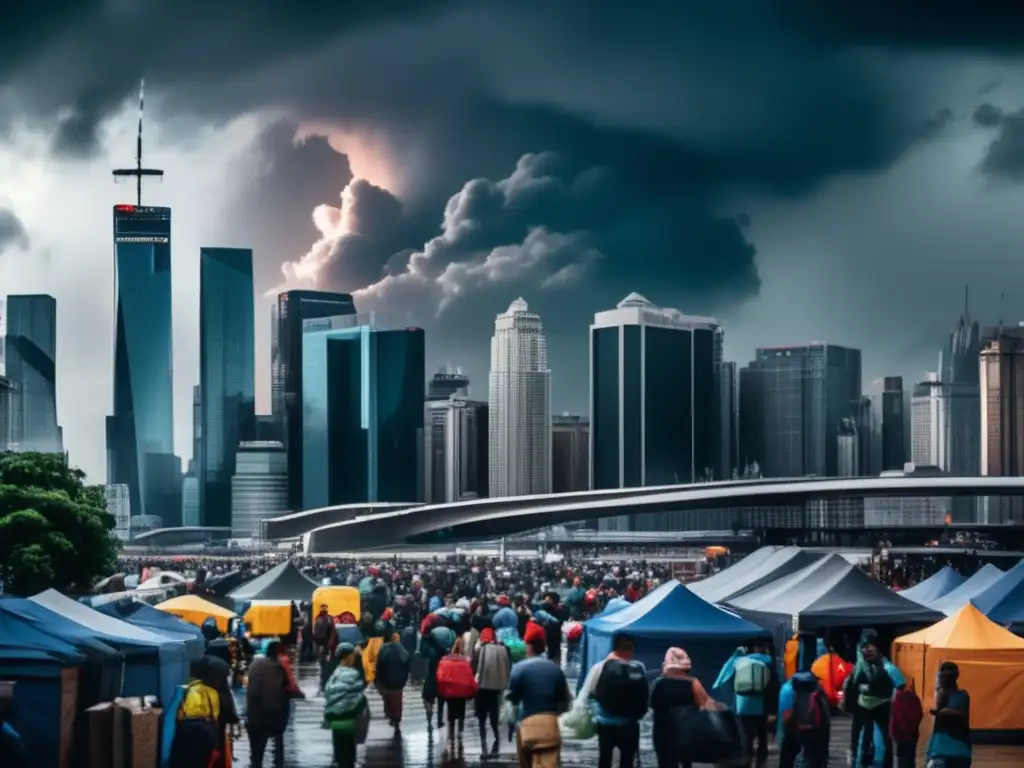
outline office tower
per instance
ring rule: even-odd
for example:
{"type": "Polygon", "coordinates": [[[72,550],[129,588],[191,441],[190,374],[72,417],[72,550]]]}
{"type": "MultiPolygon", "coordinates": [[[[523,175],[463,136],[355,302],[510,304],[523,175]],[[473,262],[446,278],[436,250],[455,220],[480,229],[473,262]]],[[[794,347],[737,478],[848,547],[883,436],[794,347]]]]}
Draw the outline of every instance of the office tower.
{"type": "Polygon", "coordinates": [[[0,375],[0,452],[10,451],[11,425],[13,390],[13,384],[6,376],[0,375]]]}
{"type": "Polygon", "coordinates": [[[4,340],[6,333],[6,329],[4,300],[0,297],[0,377],[6,376],[5,357],[5,344],[4,340]]]}
{"type": "Polygon", "coordinates": [[[856,424],[858,451],[858,467],[860,476],[872,476],[878,473],[874,471],[875,463],[879,465],[878,472],[880,472],[880,447],[876,447],[876,432],[878,433],[880,446],[880,429],[877,425],[872,400],[869,396],[863,395],[857,405],[856,424]]]}
{"type": "Polygon", "coordinates": [[[260,442],[282,442],[282,436],[279,431],[276,419],[272,414],[257,414],[255,418],[255,441],[260,442]]]}
{"type": "Polygon", "coordinates": [[[166,497],[166,489],[175,484],[180,489],[180,465],[173,478],[160,475],[174,465],[171,273],[171,212],[169,208],[116,205],[113,212],[115,252],[115,335],[113,413],[107,421],[108,483],[128,485],[132,517],[159,518],[164,522],[180,518],[180,502],[174,509],[149,507],[153,500],[166,497]]]}
{"type": "Polygon", "coordinates": [[[305,323],[302,344],[301,434],[303,443],[302,486],[302,508],[307,509],[344,504],[375,502],[418,502],[422,490],[425,358],[424,331],[416,328],[396,328],[374,313],[309,320],[305,323]]]}
{"type": "Polygon", "coordinates": [[[911,444],[910,461],[916,465],[937,467],[944,471],[948,471],[949,445],[949,391],[947,386],[940,381],[938,373],[929,373],[927,380],[914,385],[911,401],[911,444]]]}
{"type": "Polygon", "coordinates": [[[189,470],[198,474],[199,469],[203,464],[202,457],[203,437],[203,415],[201,389],[200,385],[193,385],[192,409],[193,421],[193,445],[192,458],[189,464],[189,470]]]}
{"type": "Polygon", "coordinates": [[[428,503],[443,503],[475,498],[486,498],[488,494],[488,407],[486,402],[471,400],[462,395],[452,394],[447,399],[428,401],[425,406],[424,437],[425,441],[424,500],[428,503]]]}
{"type": "Polygon", "coordinates": [[[982,345],[978,322],[970,315],[967,290],[965,286],[965,304],[963,313],[952,330],[942,357],[942,366],[939,372],[939,379],[948,384],[972,384],[977,386],[979,382],[979,371],[978,358],[982,345]]]}
{"type": "Polygon", "coordinates": [[[6,307],[7,311],[5,343],[6,376],[16,386],[9,396],[14,402],[10,419],[10,442],[13,449],[19,451],[62,452],[62,448],[56,412],[56,299],[47,295],[13,295],[7,297],[6,307]]]}
{"type": "Polygon", "coordinates": [[[715,397],[714,412],[715,419],[714,436],[714,479],[719,480],[730,480],[740,471],[738,452],[738,376],[736,363],[719,361],[714,364],[714,393],[715,397]]]}
{"type": "Polygon", "coordinates": [[[202,525],[200,498],[200,483],[194,466],[190,466],[182,479],[182,526],[189,527],[195,527],[202,525]]]}
{"type": "Polygon", "coordinates": [[[1019,328],[1003,328],[995,339],[988,343],[980,352],[981,428],[981,474],[988,476],[1024,476],[1024,325],[1019,328]]]}
{"type": "Polygon", "coordinates": [[[512,302],[505,313],[497,315],[491,345],[491,364],[489,378],[489,442],[488,463],[490,496],[494,498],[546,493],[551,493],[551,373],[548,363],[547,342],[540,316],[530,312],[527,304],[521,297],[512,302]]]}
{"type": "Polygon", "coordinates": [[[288,496],[287,457],[283,444],[276,441],[244,441],[239,444],[234,474],[231,483],[231,506],[232,536],[244,538],[262,538],[262,522],[289,513],[288,496]]]}
{"type": "Polygon", "coordinates": [[[906,446],[907,441],[905,432],[906,428],[905,399],[902,378],[898,375],[884,378],[884,390],[882,394],[882,471],[894,471],[901,470],[907,461],[906,446]]]}
{"type": "Polygon", "coordinates": [[[303,485],[303,406],[302,402],[303,382],[303,323],[308,320],[354,315],[356,311],[351,295],[318,291],[296,290],[283,293],[278,296],[275,311],[277,321],[272,354],[272,366],[272,385],[279,388],[272,393],[273,414],[277,417],[280,432],[284,437],[284,444],[288,455],[289,505],[294,511],[302,507],[303,485]]]}
{"type": "Polygon", "coordinates": [[[740,373],[740,396],[741,464],[746,467],[756,464],[762,477],[837,476],[839,471],[837,430],[843,419],[856,417],[861,406],[861,350],[821,343],[806,345],[756,349],[755,360],[740,373]]]}
{"type": "Polygon", "coordinates": [[[459,394],[468,397],[469,383],[469,378],[458,369],[454,372],[444,369],[434,374],[428,383],[427,400],[431,401],[446,400],[452,395],[459,394]]]}
{"type": "Polygon", "coordinates": [[[591,485],[595,489],[690,483],[710,479],[713,474],[716,418],[714,384],[714,341],[717,323],[713,318],[688,316],[674,309],[660,308],[633,292],[611,310],[596,313],[590,332],[591,390],[591,485]]]}
{"type": "Polygon", "coordinates": [[[131,539],[131,522],[130,493],[127,486],[123,484],[110,484],[105,486],[106,511],[114,520],[113,534],[120,540],[125,541],[131,539]]]}
{"type": "Polygon", "coordinates": [[[565,493],[590,490],[590,423],[587,417],[577,415],[564,414],[554,416],[552,422],[552,493],[565,493]]]}
{"type": "Polygon", "coordinates": [[[231,487],[237,448],[240,441],[253,439],[255,430],[254,292],[251,250],[234,248],[202,248],[200,252],[200,395],[202,415],[202,462],[197,466],[200,479],[200,504],[203,526],[231,527],[231,487]]]}
{"type": "Polygon", "coordinates": [[[859,458],[859,439],[856,418],[848,417],[841,420],[837,432],[837,468],[839,477],[856,477],[860,475],[859,458]]]}

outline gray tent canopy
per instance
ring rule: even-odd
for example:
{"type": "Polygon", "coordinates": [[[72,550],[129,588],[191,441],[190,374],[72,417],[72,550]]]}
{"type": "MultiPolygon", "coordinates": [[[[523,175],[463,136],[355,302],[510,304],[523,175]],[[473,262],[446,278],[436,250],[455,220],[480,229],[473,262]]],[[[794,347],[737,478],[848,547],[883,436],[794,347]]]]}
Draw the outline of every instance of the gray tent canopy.
{"type": "Polygon", "coordinates": [[[273,600],[310,601],[313,593],[320,585],[302,573],[291,560],[287,560],[258,577],[230,592],[228,597],[237,602],[247,602],[257,600],[273,600]]]}
{"type": "Polygon", "coordinates": [[[823,558],[825,553],[812,552],[796,547],[763,547],[734,565],[707,579],[689,584],[691,591],[708,601],[714,603],[723,603],[759,588],[797,571],[823,558]]]}
{"type": "Polygon", "coordinates": [[[783,641],[795,631],[822,632],[830,628],[865,626],[927,625],[943,619],[942,613],[904,598],[873,579],[840,555],[830,554],[794,573],[726,602],[727,606],[743,617],[771,631],[777,641],[783,641]]]}

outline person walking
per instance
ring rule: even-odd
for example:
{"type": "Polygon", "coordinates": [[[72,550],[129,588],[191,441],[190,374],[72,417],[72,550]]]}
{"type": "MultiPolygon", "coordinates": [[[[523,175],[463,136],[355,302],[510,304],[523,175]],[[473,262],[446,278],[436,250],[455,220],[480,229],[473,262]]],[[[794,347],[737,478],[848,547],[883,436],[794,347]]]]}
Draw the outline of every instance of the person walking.
{"type": "Polygon", "coordinates": [[[642,664],[634,659],[635,648],[633,639],[621,633],[613,638],[613,650],[591,678],[592,688],[587,692],[594,720],[597,726],[599,745],[598,768],[612,768],[614,750],[619,750],[619,768],[634,768],[639,747],[639,722],[646,714],[649,704],[649,690],[645,670],[642,664]]]}
{"type": "Polygon", "coordinates": [[[253,768],[262,768],[267,745],[270,741],[274,742],[274,765],[280,768],[284,765],[283,737],[289,722],[291,711],[291,695],[287,673],[279,661],[277,646],[273,643],[269,643],[265,654],[255,657],[249,671],[246,693],[247,729],[249,736],[251,760],[253,768]]]}
{"type": "Polygon", "coordinates": [[[411,666],[411,657],[401,643],[398,633],[393,633],[381,647],[377,658],[375,674],[376,685],[381,695],[385,715],[395,732],[399,731],[403,714],[403,691],[409,679],[411,666]]]}
{"type": "Polygon", "coordinates": [[[542,638],[534,638],[526,644],[527,658],[512,668],[507,696],[509,702],[519,710],[516,734],[517,751],[521,768],[557,768],[560,762],[561,736],[557,717],[568,709],[572,699],[563,670],[546,656],[546,648],[542,638]]]}
{"type": "Polygon", "coordinates": [[[369,704],[365,695],[365,677],[357,667],[359,657],[351,643],[341,643],[337,648],[338,665],[327,682],[324,692],[325,701],[324,714],[325,726],[331,731],[334,756],[338,768],[355,768],[357,746],[365,740],[368,730],[370,718],[369,704]]]}
{"type": "Polygon", "coordinates": [[[508,687],[512,668],[511,655],[507,647],[497,643],[495,631],[489,627],[484,627],[479,634],[479,639],[472,658],[472,665],[479,688],[475,699],[475,713],[478,721],[482,759],[488,756],[486,735],[487,725],[489,721],[493,736],[493,743],[489,754],[493,757],[498,755],[500,750],[499,721],[502,694],[508,687]]]}
{"type": "Polygon", "coordinates": [[[457,638],[451,652],[443,657],[438,664],[436,673],[438,698],[443,702],[447,711],[448,737],[448,748],[456,746],[459,756],[463,751],[463,737],[467,702],[475,697],[478,691],[478,685],[469,659],[464,655],[462,638],[457,638]]]}
{"type": "Polygon", "coordinates": [[[713,687],[715,692],[731,683],[735,699],[735,709],[743,735],[745,746],[744,754],[753,755],[756,768],[765,768],[768,760],[768,747],[769,717],[776,714],[780,685],[775,663],[765,642],[758,642],[749,649],[741,646],[724,665],[713,687]]]}
{"type": "Polygon", "coordinates": [[[939,762],[947,768],[970,768],[973,756],[970,729],[970,697],[967,691],[958,686],[959,668],[955,663],[947,661],[941,664],[934,699],[934,707],[929,711],[934,718],[934,726],[927,753],[929,761],[939,762]]]}
{"type": "Polygon", "coordinates": [[[713,702],[702,683],[691,674],[692,663],[687,653],[682,648],[672,647],[665,653],[661,675],[652,685],[650,698],[653,715],[653,742],[658,768],[690,768],[691,764],[680,751],[677,738],[678,718],[709,707],[713,702]]]}

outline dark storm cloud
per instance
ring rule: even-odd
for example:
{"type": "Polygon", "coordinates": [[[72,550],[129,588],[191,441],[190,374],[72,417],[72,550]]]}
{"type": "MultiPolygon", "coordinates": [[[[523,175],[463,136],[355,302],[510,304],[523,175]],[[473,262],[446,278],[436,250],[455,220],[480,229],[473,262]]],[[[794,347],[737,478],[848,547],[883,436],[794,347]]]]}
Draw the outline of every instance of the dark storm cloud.
{"type": "Polygon", "coordinates": [[[997,134],[986,150],[979,167],[982,173],[993,177],[1015,182],[1024,181],[1024,108],[1008,113],[988,102],[978,107],[973,116],[975,123],[984,128],[996,128],[997,134]]]}
{"type": "Polygon", "coordinates": [[[0,255],[9,248],[17,247],[23,250],[29,248],[29,238],[23,223],[12,210],[0,206],[0,255]]]}

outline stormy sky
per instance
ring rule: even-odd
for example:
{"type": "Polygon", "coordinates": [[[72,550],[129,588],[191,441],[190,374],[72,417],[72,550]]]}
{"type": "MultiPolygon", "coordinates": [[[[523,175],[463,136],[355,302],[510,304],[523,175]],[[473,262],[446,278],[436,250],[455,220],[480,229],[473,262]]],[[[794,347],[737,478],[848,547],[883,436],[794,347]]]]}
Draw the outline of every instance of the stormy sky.
{"type": "Polygon", "coordinates": [[[0,293],[47,292],[58,298],[58,413],[73,460],[99,482],[105,472],[103,418],[110,411],[113,309],[110,205],[132,200],[132,189],[114,185],[108,171],[132,163],[138,79],[146,76],[146,163],[167,170],[165,182],[147,187],[144,200],[173,207],[176,446],[186,458],[191,450],[191,386],[198,381],[198,253],[201,245],[252,246],[256,258],[258,407],[269,410],[269,292],[286,285],[353,291],[360,306],[428,329],[428,366],[461,365],[485,398],[488,345],[494,316],[520,295],[542,315],[550,339],[554,410],[587,412],[587,328],[593,314],[636,290],[657,303],[722,320],[729,359],[747,363],[755,346],[827,340],[864,349],[865,386],[884,374],[924,377],[971,287],[971,308],[985,323],[997,320],[1001,292],[1006,320],[1024,319],[1024,185],[1024,19],[1006,3],[927,5],[906,0],[661,1],[640,3],[463,0],[254,4],[245,0],[57,0],[17,4],[0,15],[0,293]]]}

